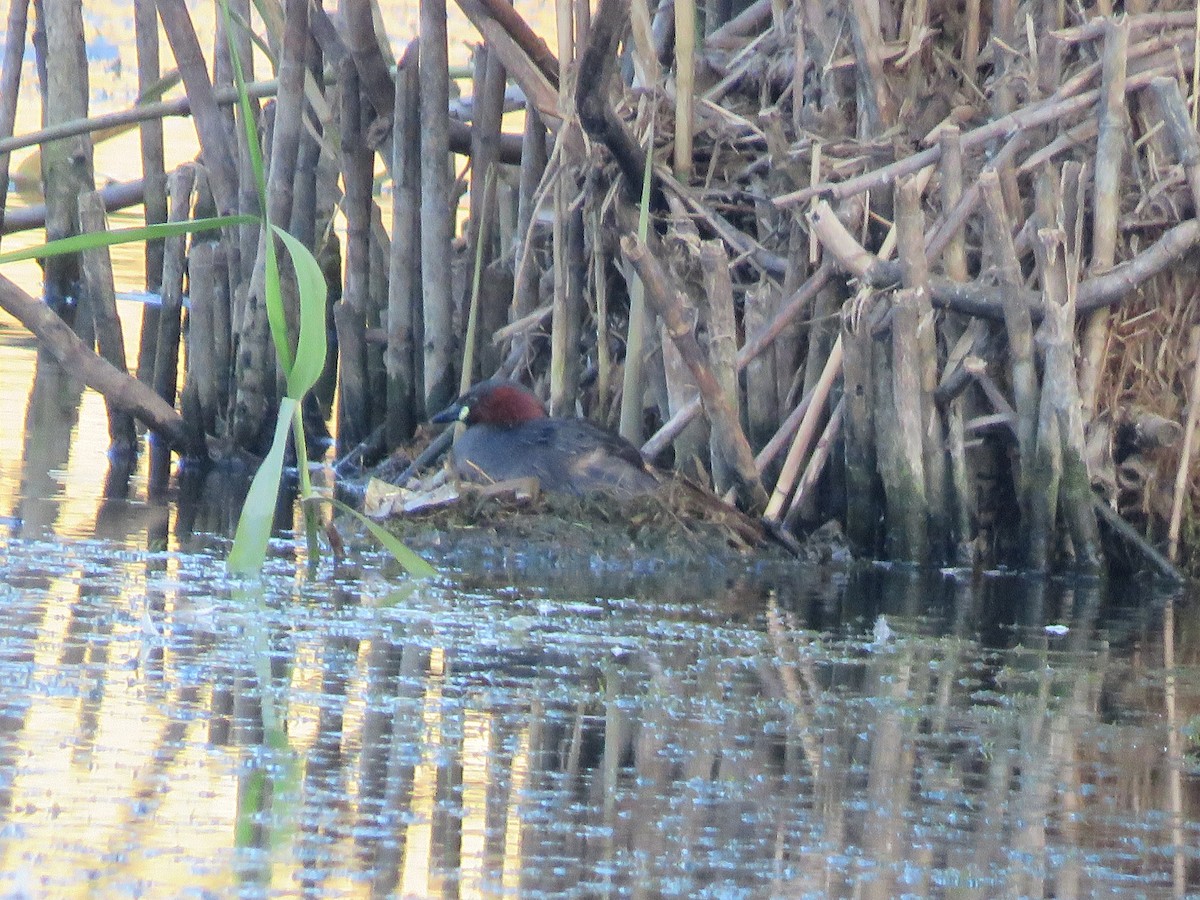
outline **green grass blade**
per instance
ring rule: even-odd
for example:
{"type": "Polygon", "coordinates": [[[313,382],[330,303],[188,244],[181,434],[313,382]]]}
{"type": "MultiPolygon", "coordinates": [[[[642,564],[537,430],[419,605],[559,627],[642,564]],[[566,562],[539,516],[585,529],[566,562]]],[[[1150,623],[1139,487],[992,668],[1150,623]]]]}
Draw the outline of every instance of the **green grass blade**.
{"type": "Polygon", "coordinates": [[[126,243],[139,242],[213,230],[232,225],[255,224],[259,221],[255,216],[233,215],[208,218],[175,223],[165,223],[77,235],[48,242],[35,247],[0,254],[0,264],[30,259],[39,259],[126,243]]]}
{"type": "MultiPolygon", "coordinates": [[[[220,0],[233,67],[240,111],[266,229],[265,253],[265,302],[271,334],[281,366],[287,378],[287,396],[282,400],[271,450],[261,464],[244,504],[227,566],[232,573],[248,575],[262,570],[282,469],[288,422],[294,424],[301,470],[301,495],[306,501],[312,498],[305,465],[304,439],[298,411],[304,394],[313,386],[324,368],[326,353],[325,315],[327,291],[323,273],[309,249],[269,219],[266,172],[253,118],[242,65],[232,39],[233,17],[227,0],[220,0]],[[295,361],[288,345],[286,312],[283,306],[275,238],[280,238],[291,258],[299,292],[300,317],[295,361]]],[[[384,529],[342,504],[335,504],[361,519],[368,529],[414,577],[432,577],[435,569],[384,529]]],[[[316,560],[315,522],[308,504],[303,504],[312,560],[316,560]]]]}
{"type": "Polygon", "coordinates": [[[287,372],[288,396],[299,399],[313,387],[324,369],[327,349],[326,319],[327,286],[318,261],[304,244],[278,226],[271,227],[283,243],[291,258],[299,290],[299,332],[294,363],[287,372]]]}
{"type": "Polygon", "coordinates": [[[270,221],[265,242],[264,301],[271,335],[281,367],[286,376],[290,373],[293,366],[293,360],[287,337],[286,314],[283,304],[281,282],[277,254],[274,241],[271,235],[270,221]]]}
{"type": "Polygon", "coordinates": [[[298,401],[288,396],[281,400],[272,446],[255,475],[243,505],[231,550],[226,563],[230,574],[247,576],[259,574],[265,559],[282,472],[289,428],[299,406],[298,401]]]}
{"type": "Polygon", "coordinates": [[[358,519],[383,546],[391,553],[410,575],[416,578],[431,578],[437,575],[436,569],[425,560],[407,547],[397,538],[385,529],[353,508],[337,500],[330,500],[334,507],[358,519]]]}
{"type": "Polygon", "coordinates": [[[308,501],[319,498],[314,494],[307,462],[309,458],[302,414],[292,418],[292,431],[297,462],[297,471],[305,536],[308,550],[308,573],[310,577],[315,576],[319,565],[321,552],[319,540],[320,524],[314,504],[308,501]]]}
{"type": "Polygon", "coordinates": [[[242,61],[233,40],[233,17],[227,0],[220,0],[229,50],[233,67],[239,106],[243,128],[247,142],[251,165],[263,214],[266,215],[266,179],[261,147],[258,141],[255,122],[246,85],[242,61]]]}
{"type": "Polygon", "coordinates": [[[243,782],[238,792],[233,832],[235,848],[254,848],[260,831],[259,825],[264,813],[265,798],[268,792],[269,780],[265,771],[260,767],[250,770],[243,778],[243,782]]]}
{"type": "Polygon", "coordinates": [[[640,241],[645,242],[648,235],[649,211],[652,185],[653,181],[654,147],[654,121],[652,120],[647,143],[646,156],[639,205],[638,236],[640,241]]]}
{"type": "MultiPolygon", "coordinates": [[[[267,191],[267,174],[246,83],[242,61],[233,40],[233,15],[226,0],[220,0],[234,76],[241,118],[260,205],[264,220],[270,227],[267,191]]],[[[282,369],[287,374],[292,368],[292,355],[287,343],[286,314],[283,307],[277,258],[273,240],[266,239],[264,300],[272,337],[282,369]]],[[[267,238],[272,232],[268,227],[267,238]]]]}

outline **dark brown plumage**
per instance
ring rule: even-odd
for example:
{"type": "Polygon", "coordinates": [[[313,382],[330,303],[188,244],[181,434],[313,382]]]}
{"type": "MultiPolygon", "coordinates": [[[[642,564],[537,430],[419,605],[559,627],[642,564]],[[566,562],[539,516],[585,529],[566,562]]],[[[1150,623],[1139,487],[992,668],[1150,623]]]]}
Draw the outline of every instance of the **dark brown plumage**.
{"type": "Polygon", "coordinates": [[[456,473],[465,480],[491,482],[535,476],[545,491],[582,495],[598,491],[625,498],[653,492],[659,485],[635,447],[623,438],[581,418],[550,418],[540,400],[529,390],[515,382],[502,379],[482,381],[431,420],[435,422],[464,421],[468,426],[453,448],[453,463],[456,473]]]}

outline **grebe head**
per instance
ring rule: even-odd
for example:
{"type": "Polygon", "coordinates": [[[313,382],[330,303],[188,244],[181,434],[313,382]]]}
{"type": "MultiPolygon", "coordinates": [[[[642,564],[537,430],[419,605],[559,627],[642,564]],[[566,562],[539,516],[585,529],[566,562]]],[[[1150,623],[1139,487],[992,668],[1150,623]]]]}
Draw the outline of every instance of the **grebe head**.
{"type": "Polygon", "coordinates": [[[547,412],[543,404],[533,392],[518,383],[507,379],[493,378],[476,385],[431,419],[435,423],[461,421],[469,425],[480,424],[489,424],[502,427],[514,427],[522,423],[547,418],[547,412]]]}

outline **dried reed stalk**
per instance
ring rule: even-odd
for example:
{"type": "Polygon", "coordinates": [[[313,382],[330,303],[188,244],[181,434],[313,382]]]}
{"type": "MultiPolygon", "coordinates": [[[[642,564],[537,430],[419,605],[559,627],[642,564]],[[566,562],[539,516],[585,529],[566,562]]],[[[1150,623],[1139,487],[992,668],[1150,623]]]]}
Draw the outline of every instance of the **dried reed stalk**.
{"type": "MultiPolygon", "coordinates": [[[[1116,261],[1122,173],[1129,128],[1125,99],[1126,68],[1130,28],[1129,17],[1123,16],[1107,21],[1102,57],[1103,68],[1094,176],[1092,227],[1092,255],[1089,270],[1094,274],[1109,271],[1116,261]]],[[[1110,312],[1105,308],[1090,313],[1085,320],[1080,345],[1080,390],[1084,417],[1089,420],[1095,415],[1100,373],[1104,360],[1109,331],[1110,312]]]]}
{"type": "MultiPolygon", "coordinates": [[[[10,0],[6,28],[3,60],[0,64],[0,140],[11,137],[14,131],[25,45],[29,0],[10,0]]],[[[0,238],[5,232],[4,227],[8,193],[10,156],[6,153],[0,153],[0,238]]]]}
{"type": "Polygon", "coordinates": [[[393,176],[392,215],[393,227],[389,261],[387,327],[388,341],[384,359],[388,377],[387,396],[387,441],[391,447],[410,439],[422,416],[421,403],[424,396],[419,387],[421,343],[418,336],[421,310],[420,279],[420,157],[418,151],[420,126],[417,61],[418,42],[410,42],[398,66],[393,117],[393,176]]]}
{"type": "Polygon", "coordinates": [[[374,155],[366,144],[366,131],[369,115],[353,61],[348,59],[342,61],[339,77],[341,120],[341,169],[345,192],[342,207],[347,220],[345,284],[342,298],[334,306],[334,317],[338,338],[338,373],[339,393],[337,435],[339,456],[358,446],[375,428],[371,411],[366,341],[366,331],[371,285],[371,216],[374,155]]]}
{"type": "Polygon", "coordinates": [[[216,201],[218,214],[231,215],[237,210],[235,166],[229,141],[203,55],[190,16],[183,0],[161,0],[157,4],[160,19],[186,88],[210,188],[216,201]]]}
{"type": "MultiPolygon", "coordinates": [[[[153,382],[155,392],[169,404],[173,404],[175,399],[182,308],[183,282],[186,269],[186,237],[181,235],[166,239],[158,339],[157,337],[153,382]]],[[[196,179],[196,168],[192,165],[184,165],[175,170],[168,179],[168,193],[170,200],[169,222],[184,222],[190,217],[192,197],[196,179]]]]}
{"type": "Polygon", "coordinates": [[[453,216],[449,162],[449,140],[445,113],[449,100],[448,60],[445,0],[421,0],[419,17],[421,39],[419,61],[421,127],[421,271],[424,329],[423,377],[426,409],[436,411],[448,404],[455,396],[457,381],[455,377],[456,343],[453,325],[453,298],[450,265],[453,216]]]}
{"type": "MultiPolygon", "coordinates": [[[[94,248],[83,253],[82,265],[85,287],[90,298],[95,324],[96,341],[100,356],[121,373],[127,373],[123,336],[115,298],[111,259],[108,248],[94,248]]],[[[133,453],[137,444],[137,436],[132,417],[106,397],[106,406],[110,439],[110,452],[133,453]]],[[[95,191],[79,196],[80,230],[84,233],[101,233],[107,231],[107,223],[102,199],[95,191]]]]}
{"type": "MultiPolygon", "coordinates": [[[[80,5],[69,0],[44,0],[40,8],[45,27],[43,117],[46,123],[51,125],[87,116],[89,95],[84,29],[80,5]]],[[[94,189],[92,143],[87,135],[50,142],[43,146],[41,157],[43,195],[46,203],[46,236],[49,241],[78,234],[78,195],[94,189]]],[[[80,274],[78,256],[69,254],[47,258],[44,262],[44,289],[47,301],[55,306],[64,305],[75,295],[80,274]]],[[[91,332],[90,316],[83,316],[81,326],[91,332]]]]}

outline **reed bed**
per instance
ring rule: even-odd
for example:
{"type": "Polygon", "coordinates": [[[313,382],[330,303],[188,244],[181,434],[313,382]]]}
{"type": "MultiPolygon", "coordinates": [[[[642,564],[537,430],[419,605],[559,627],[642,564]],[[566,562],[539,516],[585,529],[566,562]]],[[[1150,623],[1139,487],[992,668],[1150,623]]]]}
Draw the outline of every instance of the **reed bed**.
{"type": "MultiPolygon", "coordinates": [[[[206,57],[181,0],[156,3],[184,84],[202,150],[190,172],[162,173],[160,109],[141,122],[147,222],[196,215],[269,215],[321,259],[332,294],[328,372],[306,402],[310,427],[337,415],[338,456],[368,461],[414,440],[419,424],[467,384],[500,371],[535,384],[557,414],[583,413],[641,444],[645,455],[759,515],[786,542],[836,518],[859,555],[923,564],[1011,564],[1035,570],[1099,571],[1108,561],[1174,574],[1194,565],[1200,480],[1194,458],[1200,332],[1196,298],[1200,149],[1195,126],[1199,47],[1195,4],[1147,3],[1125,13],[1054,3],[774,3],[560,1],[554,54],[514,8],[497,0],[458,0],[480,33],[468,113],[452,116],[443,0],[421,3],[421,34],[393,65],[367,2],[344,2],[337,23],[317,4],[230,2],[239,57],[250,59],[250,25],[271,55],[273,100],[250,111],[267,152],[267,210],[260,209],[223,34],[206,57]]],[[[148,261],[147,287],[164,295],[162,312],[144,334],[137,374],[171,405],[183,278],[193,303],[177,446],[264,454],[281,388],[263,295],[264,229],[248,224],[161,247],[148,261]]],[[[77,113],[46,139],[80,189],[47,191],[46,228],[79,219],[71,204],[88,183],[88,120],[77,113]]],[[[139,1],[139,75],[146,91],[161,75],[146,2],[139,1]]],[[[294,345],[296,288],[284,265],[283,306],[294,345]]],[[[15,145],[7,107],[0,105],[0,165],[15,145]]],[[[0,281],[0,303],[19,309],[14,286],[0,281]]],[[[2,76],[7,86],[17,44],[10,33],[2,76]]],[[[24,3],[12,0],[9,22],[20,22],[24,3]]],[[[90,314],[111,329],[107,305],[90,314]]]]}

